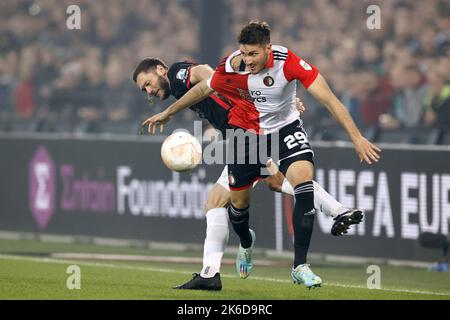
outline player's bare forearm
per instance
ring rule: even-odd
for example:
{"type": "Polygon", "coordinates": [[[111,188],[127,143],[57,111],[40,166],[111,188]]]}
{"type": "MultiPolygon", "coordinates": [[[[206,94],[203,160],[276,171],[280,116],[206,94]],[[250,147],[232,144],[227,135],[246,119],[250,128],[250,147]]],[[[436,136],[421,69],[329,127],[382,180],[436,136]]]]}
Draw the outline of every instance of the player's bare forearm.
{"type": "Polygon", "coordinates": [[[181,98],[162,112],[154,115],[144,121],[141,125],[148,125],[148,132],[154,134],[158,125],[160,126],[160,132],[164,131],[164,126],[171,118],[174,114],[203,100],[209,96],[214,91],[208,87],[206,79],[196,85],[191,89],[181,98]]]}
{"type": "Polygon", "coordinates": [[[349,135],[352,141],[362,136],[359,130],[353,120],[348,111],[345,107],[334,94],[329,87],[327,83],[323,77],[319,74],[314,82],[310,86],[308,90],[318,101],[324,105],[338,122],[342,125],[349,135]]]}
{"type": "Polygon", "coordinates": [[[173,104],[166,109],[165,112],[169,117],[184,109],[189,107],[195,104],[200,102],[205,99],[215,91],[208,87],[206,79],[201,81],[193,87],[182,97],[173,104]]]}

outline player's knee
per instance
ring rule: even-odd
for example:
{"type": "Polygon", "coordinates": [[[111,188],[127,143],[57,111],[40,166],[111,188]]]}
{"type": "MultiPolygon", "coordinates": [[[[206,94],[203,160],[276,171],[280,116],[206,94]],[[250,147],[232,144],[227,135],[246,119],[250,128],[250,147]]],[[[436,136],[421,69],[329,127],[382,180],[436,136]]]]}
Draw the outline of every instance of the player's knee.
{"type": "Polygon", "coordinates": [[[228,191],[223,190],[219,187],[215,186],[210,192],[206,200],[204,208],[205,208],[205,213],[212,209],[217,208],[226,208],[228,205],[230,201],[230,195],[228,191]]]}
{"type": "Polygon", "coordinates": [[[291,184],[294,185],[305,182],[313,180],[314,176],[314,167],[311,162],[305,161],[298,161],[289,166],[288,171],[286,176],[291,184]]]}
{"type": "Polygon", "coordinates": [[[299,179],[303,182],[309,181],[313,180],[313,173],[312,171],[310,172],[303,172],[299,175],[299,179]]]}
{"type": "Polygon", "coordinates": [[[209,210],[217,208],[226,208],[228,205],[228,201],[221,201],[217,199],[214,199],[206,201],[204,208],[205,209],[205,213],[207,213],[209,210]]]}

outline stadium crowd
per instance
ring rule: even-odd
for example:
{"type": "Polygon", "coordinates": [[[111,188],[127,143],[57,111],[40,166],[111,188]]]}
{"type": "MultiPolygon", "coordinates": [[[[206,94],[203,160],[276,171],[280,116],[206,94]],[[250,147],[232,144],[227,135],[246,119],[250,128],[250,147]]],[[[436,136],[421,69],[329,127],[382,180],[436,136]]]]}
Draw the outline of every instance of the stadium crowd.
{"type": "Polygon", "coordinates": [[[144,94],[137,91],[131,79],[131,74],[136,62],[142,57],[151,55],[164,57],[168,62],[183,59],[195,59],[198,48],[197,25],[192,23],[194,15],[191,6],[184,5],[183,1],[147,0],[126,1],[122,0],[94,1],[77,1],[81,14],[81,30],[69,30],[66,25],[66,8],[73,2],[54,0],[20,1],[7,0],[0,3],[0,115],[3,129],[15,129],[34,130],[89,130],[89,124],[105,122],[111,124],[108,128],[112,129],[121,122],[135,121],[137,129],[144,113],[148,113],[144,94]]]}
{"type": "MultiPolygon", "coordinates": [[[[46,0],[26,1],[3,0],[0,5],[0,130],[15,129],[11,124],[44,119],[53,126],[45,126],[38,129],[58,131],[58,127],[75,129],[77,124],[109,123],[111,130],[127,120],[137,123],[151,112],[145,106],[145,96],[137,91],[130,79],[130,73],[137,61],[146,56],[160,56],[169,64],[178,60],[198,60],[200,49],[198,19],[199,0],[138,0],[78,1],[82,12],[81,30],[67,30],[65,9],[71,1],[46,0]]],[[[226,19],[229,30],[224,32],[223,57],[236,49],[236,34],[242,26],[252,19],[266,20],[272,26],[272,43],[284,45],[316,65],[329,82],[335,92],[348,108],[359,126],[367,131],[373,128],[411,130],[422,128],[447,130],[450,123],[450,3],[444,0],[374,1],[333,0],[275,1],[252,0],[224,0],[228,8],[226,19]],[[365,11],[371,3],[381,7],[381,29],[369,29],[367,19],[374,13],[365,11]]],[[[311,97],[300,90],[299,94],[304,100],[308,110],[304,116],[306,125],[314,123],[317,132],[336,125],[324,107],[318,105],[311,97]]],[[[185,112],[176,124],[191,122],[194,118],[191,112],[185,112]]],[[[160,111],[169,102],[153,101],[153,112],[160,111]]]]}

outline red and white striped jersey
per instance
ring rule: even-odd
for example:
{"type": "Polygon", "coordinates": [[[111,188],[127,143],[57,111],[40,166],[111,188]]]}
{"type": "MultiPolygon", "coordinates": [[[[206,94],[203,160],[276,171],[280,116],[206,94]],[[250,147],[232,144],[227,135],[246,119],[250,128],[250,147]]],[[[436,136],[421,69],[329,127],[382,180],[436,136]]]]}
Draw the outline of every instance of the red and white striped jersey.
{"type": "Polygon", "coordinates": [[[300,81],[304,87],[308,88],[318,75],[318,70],[286,48],[278,45],[273,45],[271,54],[264,69],[256,75],[246,72],[234,71],[231,62],[233,58],[240,54],[239,50],[230,55],[221,62],[208,82],[208,86],[220,94],[228,98],[233,107],[229,113],[229,124],[248,130],[253,130],[259,134],[268,134],[274,132],[298,119],[299,115],[296,109],[296,80],[300,81]]]}

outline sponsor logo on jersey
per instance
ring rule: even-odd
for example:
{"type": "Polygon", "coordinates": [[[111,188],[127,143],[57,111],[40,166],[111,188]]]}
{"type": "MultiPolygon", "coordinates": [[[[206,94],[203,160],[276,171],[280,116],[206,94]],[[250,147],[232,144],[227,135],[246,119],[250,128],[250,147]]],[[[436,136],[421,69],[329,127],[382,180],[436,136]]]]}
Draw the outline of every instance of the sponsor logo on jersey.
{"type": "Polygon", "coordinates": [[[188,70],[185,68],[179,70],[176,76],[177,79],[182,80],[186,80],[188,75],[188,70]]]}
{"type": "Polygon", "coordinates": [[[270,76],[266,76],[263,80],[264,86],[265,84],[268,88],[269,87],[273,86],[274,82],[274,79],[270,76]]]}
{"type": "Polygon", "coordinates": [[[259,102],[259,103],[263,102],[267,102],[267,98],[264,96],[263,96],[261,91],[257,90],[248,92],[239,88],[237,88],[238,91],[241,98],[248,100],[252,102],[259,102]]]}
{"type": "Polygon", "coordinates": [[[257,90],[251,90],[250,93],[253,102],[267,102],[267,98],[263,95],[261,91],[257,90]]]}
{"type": "Polygon", "coordinates": [[[251,101],[253,101],[253,100],[249,93],[248,92],[248,91],[240,89],[241,88],[237,88],[238,91],[241,98],[251,101]]]}

